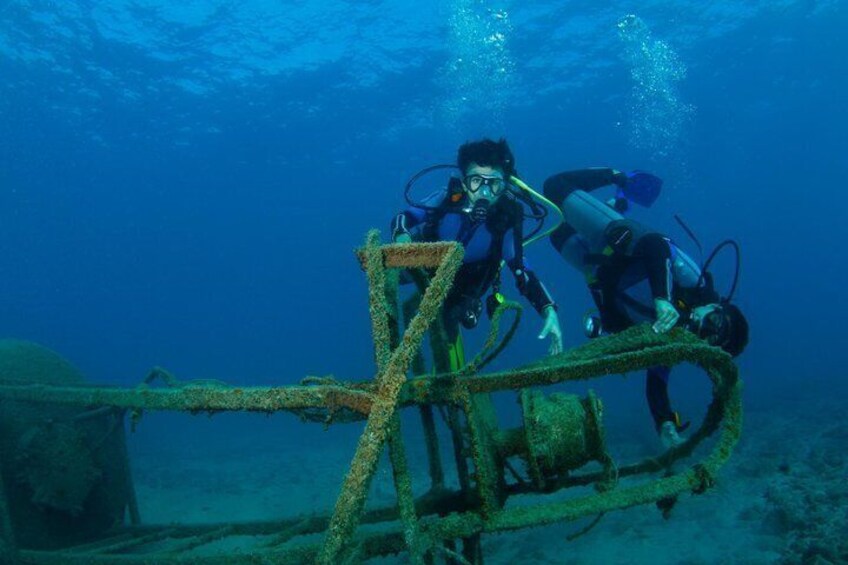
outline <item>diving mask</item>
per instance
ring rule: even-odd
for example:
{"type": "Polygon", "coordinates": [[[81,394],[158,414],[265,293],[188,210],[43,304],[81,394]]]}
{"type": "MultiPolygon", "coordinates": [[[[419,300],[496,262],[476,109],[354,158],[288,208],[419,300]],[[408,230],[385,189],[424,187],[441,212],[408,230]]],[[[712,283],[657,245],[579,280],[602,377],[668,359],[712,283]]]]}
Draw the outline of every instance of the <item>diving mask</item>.
{"type": "Polygon", "coordinates": [[[729,341],[730,335],[730,320],[720,305],[712,304],[694,309],[687,322],[686,327],[700,338],[704,339],[708,344],[715,346],[722,347],[729,341]]]}
{"type": "Polygon", "coordinates": [[[475,173],[468,175],[464,178],[464,183],[468,191],[472,193],[476,193],[484,187],[488,188],[488,191],[494,196],[500,195],[506,187],[506,181],[501,175],[484,175],[475,173]]]}

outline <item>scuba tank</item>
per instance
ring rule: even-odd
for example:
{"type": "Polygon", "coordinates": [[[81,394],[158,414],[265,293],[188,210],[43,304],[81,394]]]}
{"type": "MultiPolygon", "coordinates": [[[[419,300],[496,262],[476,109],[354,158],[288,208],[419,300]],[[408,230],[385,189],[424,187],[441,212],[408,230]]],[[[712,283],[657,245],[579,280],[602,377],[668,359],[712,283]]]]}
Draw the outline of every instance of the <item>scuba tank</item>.
{"type": "Polygon", "coordinates": [[[574,190],[563,202],[561,206],[564,222],[577,232],[565,241],[560,251],[562,256],[572,267],[582,272],[586,268],[585,261],[586,255],[600,253],[606,245],[605,231],[611,222],[624,219],[622,215],[582,190],[574,190]]]}
{"type": "Polygon", "coordinates": [[[591,250],[600,250],[607,245],[605,235],[608,225],[613,221],[619,221],[625,219],[622,215],[609,206],[581,190],[575,190],[565,199],[561,207],[565,223],[571,226],[584,239],[591,250]]]}
{"type": "MultiPolygon", "coordinates": [[[[565,199],[561,208],[565,223],[573,227],[579,237],[570,237],[564,244],[561,253],[564,259],[580,271],[585,268],[585,255],[598,255],[609,245],[610,227],[612,223],[625,221],[625,217],[605,203],[581,190],[575,190],[565,199]]],[[[683,287],[694,287],[702,277],[702,270],[692,258],[672,243],[673,261],[672,270],[675,281],[683,287]]]]}

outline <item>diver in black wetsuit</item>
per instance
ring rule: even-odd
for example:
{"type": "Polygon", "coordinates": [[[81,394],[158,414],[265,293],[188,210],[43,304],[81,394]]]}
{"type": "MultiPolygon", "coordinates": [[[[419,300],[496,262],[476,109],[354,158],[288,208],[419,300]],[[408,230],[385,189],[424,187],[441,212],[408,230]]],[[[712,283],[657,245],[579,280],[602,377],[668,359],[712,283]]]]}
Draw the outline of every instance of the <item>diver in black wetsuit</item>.
{"type": "MultiPolygon", "coordinates": [[[[547,179],[544,185],[544,195],[562,209],[565,221],[550,237],[551,244],[570,264],[584,273],[600,317],[584,320],[587,335],[594,337],[603,333],[616,333],[642,321],[652,321],[654,332],[663,333],[681,323],[712,345],[719,346],[733,356],[739,355],[748,343],[748,324],[740,310],[714,290],[710,274],[695,263],[667,237],[622,216],[631,200],[648,207],[658,195],[662,182],[659,178],[641,171],[625,173],[609,168],[595,168],[560,173],[547,179]],[[617,197],[606,204],[586,193],[607,185],[617,186],[617,197]]],[[[670,369],[662,365],[647,369],[646,396],[657,430],[666,446],[671,447],[683,442],[678,434],[688,426],[671,407],[667,389],[670,369]]]]}
{"type": "Polygon", "coordinates": [[[469,329],[477,325],[483,309],[482,298],[492,286],[497,296],[501,266],[504,261],[513,273],[518,289],[544,319],[544,326],[538,338],[550,337],[549,351],[553,354],[561,352],[562,344],[556,304],[527,263],[523,250],[523,211],[510,184],[510,178],[516,174],[513,155],[505,140],[495,141],[486,139],[462,145],[459,149],[457,163],[461,178],[453,177],[447,188],[410,207],[396,216],[392,223],[393,241],[400,243],[411,242],[458,241],[465,249],[464,259],[443,307],[443,319],[452,347],[459,339],[459,325],[469,329]]]}

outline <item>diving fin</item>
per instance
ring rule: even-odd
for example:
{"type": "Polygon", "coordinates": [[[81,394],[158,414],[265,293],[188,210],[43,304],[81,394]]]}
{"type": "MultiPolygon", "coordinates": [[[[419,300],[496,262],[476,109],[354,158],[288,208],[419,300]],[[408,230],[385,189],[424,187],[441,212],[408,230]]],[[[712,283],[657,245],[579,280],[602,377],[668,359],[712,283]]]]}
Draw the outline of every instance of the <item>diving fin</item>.
{"type": "Polygon", "coordinates": [[[659,196],[663,183],[662,179],[650,173],[644,171],[636,170],[627,173],[627,183],[622,189],[623,195],[629,200],[644,207],[648,207],[652,206],[659,196]]]}

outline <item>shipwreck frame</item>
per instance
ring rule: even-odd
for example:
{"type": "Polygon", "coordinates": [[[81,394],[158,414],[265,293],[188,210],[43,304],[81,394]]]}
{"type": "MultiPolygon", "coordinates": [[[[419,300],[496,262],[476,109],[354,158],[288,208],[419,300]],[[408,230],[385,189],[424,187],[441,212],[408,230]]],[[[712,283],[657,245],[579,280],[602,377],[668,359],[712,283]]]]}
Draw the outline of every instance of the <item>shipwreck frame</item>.
{"type": "MultiPolygon", "coordinates": [[[[37,565],[140,564],[173,564],[326,563],[355,562],[377,556],[407,551],[411,563],[431,563],[437,560],[459,563],[483,563],[480,535],[566,521],[648,503],[671,504],[679,494],[705,492],[729,457],[742,432],[741,383],[731,356],[680,329],[661,336],[642,326],[585,345],[533,365],[509,371],[481,374],[480,357],[460,372],[415,377],[425,336],[434,323],[462,260],[463,248],[455,243],[381,245],[378,232],[371,231],[358,255],[368,278],[370,311],[377,369],[375,379],[351,384],[329,380],[300,385],[269,387],[210,386],[169,381],[167,373],[155,370],[151,377],[166,377],[166,387],[55,386],[42,384],[0,384],[0,400],[71,407],[87,412],[108,411],[121,420],[121,430],[147,410],[207,413],[242,411],[263,413],[292,412],[316,421],[356,419],[367,420],[331,515],[270,521],[193,525],[142,525],[134,495],[127,499],[128,524],[108,529],[94,539],[57,549],[34,549],[17,546],[16,525],[0,474],[0,562],[37,565]],[[530,431],[498,430],[487,403],[488,393],[521,390],[526,416],[536,405],[529,388],[585,380],[662,365],[672,366],[687,362],[700,367],[712,381],[712,398],[703,421],[682,445],[658,457],[618,467],[604,450],[598,403],[591,397],[578,403],[562,400],[571,412],[583,410],[579,438],[586,453],[550,455],[554,464],[577,456],[573,471],[589,459],[600,462],[603,469],[581,473],[552,471],[535,451],[530,431]],[[427,437],[431,490],[415,499],[400,428],[399,408],[419,406],[427,437]],[[429,269],[432,277],[401,334],[396,286],[391,284],[390,269],[429,269]],[[452,426],[461,489],[445,489],[433,422],[433,406],[447,410],[452,426]],[[397,506],[366,510],[365,503],[370,484],[387,444],[397,498],[397,506]],[[513,494],[550,492],[576,485],[596,487],[595,494],[506,509],[503,501],[513,494]],[[201,555],[194,550],[228,536],[267,536],[261,545],[244,552],[201,555]],[[670,463],[689,456],[703,440],[719,431],[715,444],[702,460],[674,474],[670,463]],[[531,480],[508,484],[503,475],[512,471],[507,458],[518,454],[527,459],[531,480]],[[660,472],[665,476],[624,488],[616,482],[619,477],[660,472]],[[385,524],[381,532],[356,533],[358,524],[385,524]],[[298,543],[298,536],[322,533],[321,542],[298,543]]],[[[492,338],[485,345],[490,357],[499,347],[492,338]]]]}

